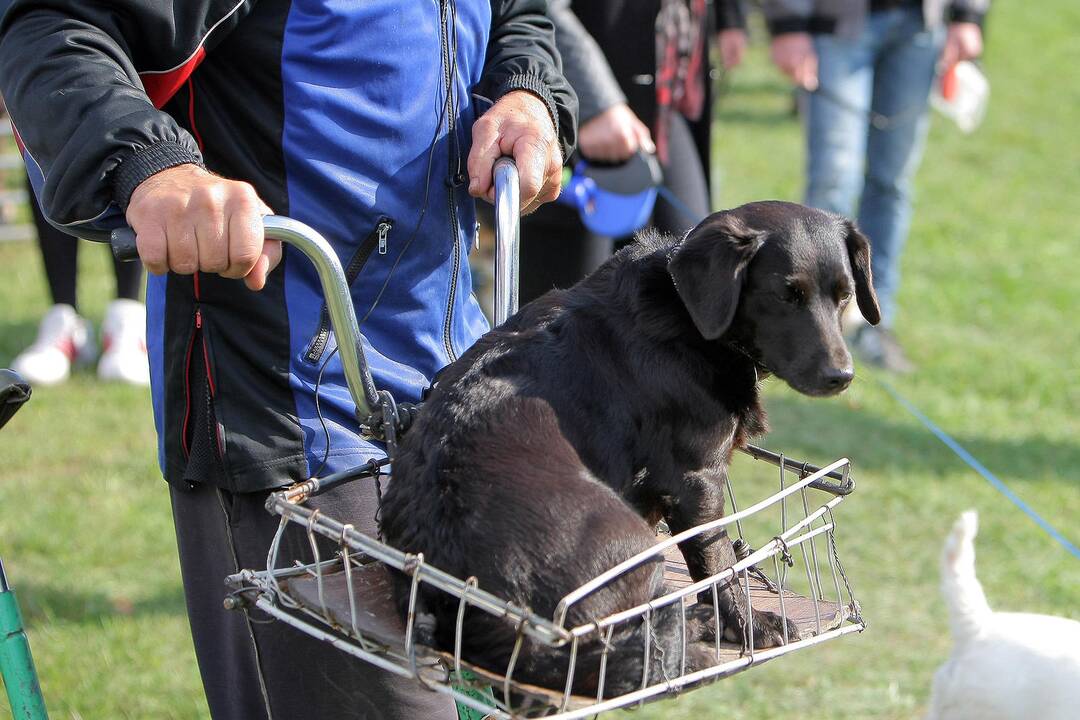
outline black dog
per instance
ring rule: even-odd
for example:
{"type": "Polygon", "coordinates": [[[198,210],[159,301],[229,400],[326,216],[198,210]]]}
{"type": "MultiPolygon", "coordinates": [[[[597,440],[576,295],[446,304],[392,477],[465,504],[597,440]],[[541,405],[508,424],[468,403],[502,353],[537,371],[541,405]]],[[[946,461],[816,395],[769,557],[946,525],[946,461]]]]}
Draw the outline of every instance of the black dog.
{"type": "MultiPolygon", "coordinates": [[[[444,371],[416,423],[403,440],[382,505],[381,528],[387,542],[461,578],[477,576],[480,587],[549,618],[563,595],[655,542],[654,526],[663,517],[674,534],[722,516],[725,472],[733,450],[767,429],[758,394],[759,379],[773,373],[805,395],[838,394],[853,380],[852,361],[841,336],[840,315],[853,293],[866,320],[878,322],[867,239],[844,218],[788,203],[762,201],[710,216],[682,239],[646,234],[572,289],[547,293],[489,334],[444,371]]],[[[572,607],[569,626],[587,623],[653,599],[664,592],[661,561],[639,568],[572,607]]],[[[509,622],[474,611],[467,616],[463,656],[495,671],[507,667],[516,633],[509,622]]],[[[619,694],[640,686],[645,627],[641,622],[618,626],[608,661],[606,694],[619,694]]],[[[745,638],[750,620],[758,648],[782,643],[780,617],[756,610],[749,619],[745,595],[732,583],[720,592],[720,612],[732,640],[745,638]]],[[[678,675],[682,630],[677,603],[653,614],[650,678],[678,675]]],[[[568,653],[526,642],[516,666],[514,678],[557,689],[565,684],[568,653]]],[[[716,573],[736,562],[727,533],[717,530],[680,545],[695,581],[716,573]]],[[[439,648],[452,648],[457,602],[434,589],[421,593],[419,626],[439,648]]],[[[596,692],[601,645],[594,639],[578,649],[575,691],[596,692]]],[[[685,635],[693,642],[710,639],[712,608],[700,603],[691,609],[685,635]]],[[[709,665],[708,644],[688,648],[688,670],[709,665]]],[[[398,577],[398,598],[404,608],[409,584],[398,577]]]]}

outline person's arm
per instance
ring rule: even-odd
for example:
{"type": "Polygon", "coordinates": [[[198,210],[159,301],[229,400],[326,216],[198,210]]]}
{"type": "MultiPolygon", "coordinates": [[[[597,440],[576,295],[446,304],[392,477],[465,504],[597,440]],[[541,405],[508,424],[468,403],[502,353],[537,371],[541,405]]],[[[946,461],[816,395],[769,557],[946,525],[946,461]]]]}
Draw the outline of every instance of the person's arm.
{"type": "Polygon", "coordinates": [[[554,24],[557,47],[562,57],[564,74],[579,98],[579,114],[578,151],[584,158],[607,162],[623,162],[641,147],[650,153],[655,151],[649,129],[630,108],[601,48],[584,27],[570,6],[570,0],[550,0],[549,14],[554,24]]]}
{"type": "Polygon", "coordinates": [[[564,75],[577,95],[579,106],[579,125],[583,125],[604,111],[627,101],[601,49],[595,40],[588,32],[570,7],[570,0],[551,0],[549,4],[549,14],[554,25],[557,48],[562,58],[564,75]]]}
{"type": "Polygon", "coordinates": [[[174,11],[172,2],[125,1],[108,3],[21,0],[13,4],[0,27],[0,84],[46,217],[73,233],[91,233],[100,220],[125,209],[132,191],[144,179],[165,168],[185,163],[200,165],[202,160],[196,141],[168,115],[158,110],[147,92],[159,89],[163,95],[169,85],[191,71],[201,56],[199,50],[228,32],[248,10],[249,2],[192,0],[179,4],[182,10],[174,11]]]}
{"type": "Polygon", "coordinates": [[[483,74],[476,92],[494,101],[494,105],[474,124],[472,149],[469,156],[470,194],[491,200],[493,196],[492,167],[499,155],[511,153],[517,161],[521,177],[522,210],[526,212],[558,196],[563,158],[569,156],[576,142],[577,117],[577,98],[562,73],[560,57],[555,45],[554,30],[546,11],[546,0],[492,0],[492,24],[483,74]]]}
{"type": "Polygon", "coordinates": [[[252,289],[259,289],[280,255],[280,244],[263,240],[260,216],[269,211],[249,184],[220,178],[204,170],[197,142],[160,108],[198,65],[205,52],[235,27],[250,10],[254,0],[117,0],[106,4],[78,0],[18,0],[5,15],[0,30],[0,82],[41,208],[49,221],[74,235],[105,238],[109,229],[128,223],[136,232],[140,257],[152,273],[205,271],[245,280],[252,289]]]}
{"type": "Polygon", "coordinates": [[[772,38],[771,47],[771,56],[775,65],[797,85],[811,91],[817,89],[817,58],[810,33],[811,25],[815,10],[815,0],[762,0],[761,6],[772,38]]]}
{"type": "Polygon", "coordinates": [[[952,0],[947,11],[948,30],[941,58],[942,64],[947,70],[960,61],[975,59],[981,55],[983,47],[982,26],[991,0],[952,0]]]}
{"type": "Polygon", "coordinates": [[[741,64],[744,57],[748,43],[748,31],[747,14],[744,0],[718,0],[716,7],[716,23],[717,43],[719,47],[723,68],[727,71],[731,71],[741,64]]]}

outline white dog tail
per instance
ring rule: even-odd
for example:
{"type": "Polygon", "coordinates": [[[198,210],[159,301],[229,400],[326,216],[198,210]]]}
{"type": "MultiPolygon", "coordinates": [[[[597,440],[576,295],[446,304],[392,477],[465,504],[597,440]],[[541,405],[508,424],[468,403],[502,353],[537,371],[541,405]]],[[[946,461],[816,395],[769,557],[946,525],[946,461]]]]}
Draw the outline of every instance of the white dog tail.
{"type": "Polygon", "coordinates": [[[974,539],[977,533],[978,519],[976,511],[970,510],[963,513],[956,522],[944,545],[941,561],[941,587],[949,612],[950,623],[954,640],[959,644],[977,635],[990,617],[991,611],[981,585],[976,576],[974,539]]]}

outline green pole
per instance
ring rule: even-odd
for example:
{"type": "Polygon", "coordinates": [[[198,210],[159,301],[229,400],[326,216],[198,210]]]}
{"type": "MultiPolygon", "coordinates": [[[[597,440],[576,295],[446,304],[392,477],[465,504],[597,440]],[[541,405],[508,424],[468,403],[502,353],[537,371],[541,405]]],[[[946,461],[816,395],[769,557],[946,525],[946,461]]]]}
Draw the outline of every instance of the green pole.
{"type": "Polygon", "coordinates": [[[27,639],[23,628],[21,616],[14,592],[9,586],[0,560],[0,674],[3,678],[14,720],[47,720],[47,713],[27,639]]]}

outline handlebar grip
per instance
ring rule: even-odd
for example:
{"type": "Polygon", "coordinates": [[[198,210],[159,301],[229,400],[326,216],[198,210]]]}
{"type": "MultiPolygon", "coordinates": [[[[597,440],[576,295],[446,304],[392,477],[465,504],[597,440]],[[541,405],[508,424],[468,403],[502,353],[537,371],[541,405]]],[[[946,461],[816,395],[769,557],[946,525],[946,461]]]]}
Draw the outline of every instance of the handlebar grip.
{"type": "Polygon", "coordinates": [[[136,241],[136,233],[131,227],[124,227],[113,230],[110,235],[110,244],[113,254],[117,261],[124,262],[134,261],[139,259],[136,241]]]}

